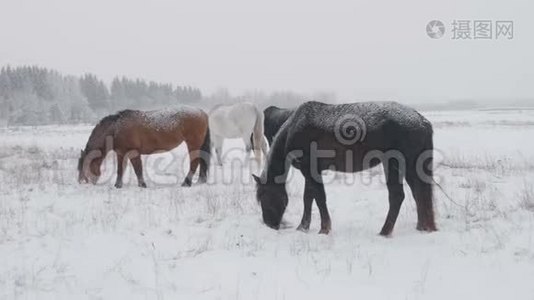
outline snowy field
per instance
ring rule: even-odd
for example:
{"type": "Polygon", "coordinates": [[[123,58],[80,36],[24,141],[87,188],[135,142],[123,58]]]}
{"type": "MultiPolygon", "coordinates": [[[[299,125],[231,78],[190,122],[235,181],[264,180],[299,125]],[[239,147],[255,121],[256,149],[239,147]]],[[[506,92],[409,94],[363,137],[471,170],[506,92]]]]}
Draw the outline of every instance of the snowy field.
{"type": "Polygon", "coordinates": [[[262,224],[260,207],[256,204],[249,166],[243,165],[242,142],[231,141],[224,145],[229,152],[223,167],[212,166],[209,185],[195,185],[189,189],[180,187],[186,171],[185,145],[170,153],[143,157],[148,189],[139,189],[131,166],[121,190],[114,188],[114,156],[108,156],[102,178],[97,186],[78,184],[76,166],[80,148],[84,147],[92,126],[13,127],[0,129],[0,298],[45,299],[105,298],[110,299],[406,299],[534,299],[534,111],[430,112],[425,114],[435,125],[436,177],[451,199],[436,187],[435,192],[438,232],[429,234],[416,231],[415,204],[406,185],[406,198],[392,237],[385,238],[378,235],[388,209],[387,193],[380,167],[356,175],[328,174],[326,188],[333,229],[329,236],[318,235],[320,221],[317,208],[313,208],[312,226],[309,233],[296,231],[302,212],[303,179],[295,172],[288,185],[290,200],[283,230],[274,231],[262,224]]]}

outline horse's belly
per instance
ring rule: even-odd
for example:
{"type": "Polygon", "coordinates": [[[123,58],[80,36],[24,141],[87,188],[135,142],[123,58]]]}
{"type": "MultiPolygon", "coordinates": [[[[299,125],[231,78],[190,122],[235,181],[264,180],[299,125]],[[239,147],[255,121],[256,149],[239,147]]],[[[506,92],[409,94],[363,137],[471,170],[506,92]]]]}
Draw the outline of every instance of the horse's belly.
{"type": "Polygon", "coordinates": [[[117,143],[116,147],[128,151],[133,149],[137,150],[141,154],[145,155],[170,151],[180,145],[183,140],[183,137],[181,133],[176,131],[155,130],[140,130],[136,132],[123,133],[116,138],[117,143]]]}
{"type": "Polygon", "coordinates": [[[351,173],[359,172],[373,167],[379,164],[382,158],[382,152],[373,150],[368,147],[361,145],[354,147],[347,147],[335,142],[324,143],[324,142],[315,147],[310,147],[310,152],[305,152],[307,157],[303,160],[307,165],[320,171],[327,170],[332,170],[340,172],[351,173]],[[311,153],[315,150],[315,153],[311,153]]]}
{"type": "Polygon", "coordinates": [[[221,124],[218,126],[211,127],[210,129],[213,133],[213,134],[227,138],[242,138],[246,133],[248,130],[251,134],[252,133],[252,129],[245,128],[245,126],[241,127],[237,126],[237,124],[229,123],[227,124],[221,124]]]}
{"type": "Polygon", "coordinates": [[[251,134],[255,123],[256,116],[248,113],[243,113],[240,115],[229,114],[223,115],[212,115],[209,120],[210,124],[210,130],[212,134],[226,138],[242,138],[246,136],[251,134]]]}
{"type": "Polygon", "coordinates": [[[331,159],[320,159],[317,164],[320,171],[325,170],[332,170],[340,172],[348,173],[352,173],[359,172],[374,166],[378,163],[374,162],[365,165],[361,160],[357,161],[349,159],[337,159],[339,160],[331,159]]]}

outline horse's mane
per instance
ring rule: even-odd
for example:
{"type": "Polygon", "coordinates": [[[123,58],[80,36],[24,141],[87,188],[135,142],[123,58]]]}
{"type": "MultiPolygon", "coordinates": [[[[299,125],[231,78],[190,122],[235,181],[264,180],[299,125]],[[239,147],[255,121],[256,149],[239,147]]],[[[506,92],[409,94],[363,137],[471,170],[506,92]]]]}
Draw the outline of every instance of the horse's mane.
{"type": "Polygon", "coordinates": [[[217,104],[211,107],[209,112],[212,112],[221,107],[226,105],[227,104],[220,103],[218,104],[217,104]]]}
{"type": "Polygon", "coordinates": [[[252,102],[246,101],[240,101],[240,102],[222,103],[215,104],[214,107],[213,105],[209,111],[209,113],[211,113],[216,110],[223,107],[229,107],[241,105],[251,105],[254,107],[259,111],[259,110],[252,102]]]}
{"type": "Polygon", "coordinates": [[[127,110],[118,111],[117,113],[110,115],[107,116],[101,119],[95,128],[96,130],[96,127],[101,126],[109,125],[113,123],[126,116],[130,115],[136,111],[132,110],[126,109],[127,110]]]}
{"type": "Polygon", "coordinates": [[[231,107],[238,104],[240,104],[243,102],[233,102],[231,103],[220,103],[216,104],[210,108],[209,113],[213,112],[219,109],[220,108],[227,107],[231,107]]]}
{"type": "Polygon", "coordinates": [[[261,175],[262,179],[266,182],[270,182],[276,178],[284,179],[288,174],[289,169],[286,169],[286,148],[288,140],[289,129],[290,125],[287,124],[291,122],[291,120],[284,123],[275,136],[269,152],[267,156],[266,164],[263,171],[261,175]]]}
{"type": "MultiPolygon", "coordinates": [[[[95,148],[95,144],[102,142],[106,134],[109,134],[109,129],[124,117],[129,116],[137,111],[126,109],[126,110],[118,111],[117,113],[109,115],[101,119],[93,129],[91,133],[85,148],[86,151],[91,150],[95,148]]],[[[100,147],[104,145],[99,145],[96,147],[100,147]]]]}

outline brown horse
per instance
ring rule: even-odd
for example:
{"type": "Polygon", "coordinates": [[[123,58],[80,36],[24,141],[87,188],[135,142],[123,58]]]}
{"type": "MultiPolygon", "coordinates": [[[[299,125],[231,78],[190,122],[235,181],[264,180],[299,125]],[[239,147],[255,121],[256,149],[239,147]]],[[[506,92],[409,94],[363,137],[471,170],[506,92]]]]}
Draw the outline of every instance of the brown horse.
{"type": "Polygon", "coordinates": [[[105,117],[95,126],[81,155],[78,162],[79,182],[89,182],[96,184],[101,174],[100,167],[107,153],[112,150],[116,151],[118,166],[115,187],[121,188],[123,173],[129,159],[132,164],[140,187],[147,187],[143,177],[141,155],[169,151],[177,147],[184,141],[187,145],[190,161],[190,168],[182,186],[190,186],[197,168],[200,164],[199,182],[206,182],[210,159],[210,138],[207,114],[200,109],[186,106],[178,109],[171,109],[148,111],[126,110],[105,117]]]}

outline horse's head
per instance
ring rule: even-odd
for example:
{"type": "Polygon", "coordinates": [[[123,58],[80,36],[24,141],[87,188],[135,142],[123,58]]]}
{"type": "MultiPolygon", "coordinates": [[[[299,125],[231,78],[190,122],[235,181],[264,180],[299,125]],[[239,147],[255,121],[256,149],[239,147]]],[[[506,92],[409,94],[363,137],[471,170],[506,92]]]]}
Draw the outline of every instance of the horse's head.
{"type": "Polygon", "coordinates": [[[103,159],[102,154],[100,150],[96,150],[89,152],[86,150],[81,150],[80,157],[78,161],[78,172],[79,174],[78,179],[79,183],[89,183],[96,184],[98,180],[101,175],[100,167],[103,159]]]}
{"type": "Polygon", "coordinates": [[[263,220],[266,225],[274,229],[278,230],[285,210],[288,202],[288,198],[285,186],[285,183],[274,183],[276,182],[269,183],[254,175],[252,175],[256,183],[256,193],[257,201],[261,204],[263,220]]]}

